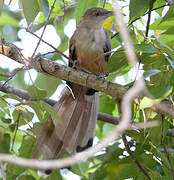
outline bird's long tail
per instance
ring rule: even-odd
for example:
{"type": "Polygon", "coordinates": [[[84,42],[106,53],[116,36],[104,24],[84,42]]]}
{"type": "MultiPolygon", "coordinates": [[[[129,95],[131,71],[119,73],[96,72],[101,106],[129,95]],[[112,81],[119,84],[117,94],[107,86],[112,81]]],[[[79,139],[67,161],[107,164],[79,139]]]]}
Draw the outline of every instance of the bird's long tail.
{"type": "Polygon", "coordinates": [[[60,123],[56,118],[50,117],[44,125],[41,131],[40,135],[37,139],[36,145],[33,152],[33,157],[37,157],[42,154],[43,159],[51,159],[60,157],[63,152],[67,152],[70,154],[81,151],[91,146],[92,146],[96,123],[98,111],[98,100],[99,102],[98,92],[96,92],[92,95],[86,95],[88,88],[77,85],[74,85],[73,88],[74,98],[70,90],[66,87],[64,88],[58,101],[54,106],[55,110],[57,111],[61,121],[60,123]]]}

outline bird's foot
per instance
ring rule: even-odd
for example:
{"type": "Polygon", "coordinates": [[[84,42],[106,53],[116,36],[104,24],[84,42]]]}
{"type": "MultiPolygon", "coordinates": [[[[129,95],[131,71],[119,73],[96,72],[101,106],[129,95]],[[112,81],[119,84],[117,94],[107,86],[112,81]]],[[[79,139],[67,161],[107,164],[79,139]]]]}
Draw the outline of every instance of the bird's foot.
{"type": "Polygon", "coordinates": [[[98,75],[97,78],[98,80],[102,80],[104,83],[106,76],[104,73],[102,73],[98,75]]]}

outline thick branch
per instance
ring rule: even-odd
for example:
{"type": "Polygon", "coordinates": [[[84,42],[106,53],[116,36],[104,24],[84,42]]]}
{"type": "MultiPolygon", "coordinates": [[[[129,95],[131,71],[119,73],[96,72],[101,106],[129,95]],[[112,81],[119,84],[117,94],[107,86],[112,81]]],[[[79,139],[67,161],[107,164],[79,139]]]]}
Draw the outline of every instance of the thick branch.
{"type": "Polygon", "coordinates": [[[0,53],[5,55],[14,60],[25,65],[26,60],[27,62],[27,67],[36,69],[39,72],[44,73],[44,74],[53,76],[53,77],[69,81],[97,90],[102,91],[110,95],[115,99],[120,98],[124,97],[123,96],[126,92],[128,88],[126,88],[120,85],[113,83],[112,83],[92,74],[87,73],[80,71],[75,70],[69,67],[64,66],[52,61],[48,60],[45,59],[39,56],[34,58],[35,59],[30,60],[30,62],[28,65],[28,60],[25,59],[20,52],[20,51],[16,46],[11,43],[8,43],[3,40],[0,45],[0,53]],[[8,51],[5,50],[7,49],[8,51]]]}
{"type": "MultiPolygon", "coordinates": [[[[91,88],[101,91],[105,92],[105,93],[110,95],[115,99],[122,99],[122,98],[128,89],[127,87],[124,87],[114,83],[101,79],[94,75],[83,72],[78,71],[73,69],[59,64],[52,61],[46,60],[40,57],[36,58],[29,62],[28,60],[24,58],[20,51],[16,46],[11,43],[8,43],[3,40],[1,40],[0,47],[0,53],[20,63],[25,64],[27,63],[28,68],[33,68],[42,73],[61,79],[70,81],[91,88]]],[[[156,112],[162,114],[164,114],[172,118],[174,118],[174,105],[167,101],[163,101],[165,102],[158,103],[149,108],[156,112]]],[[[2,91],[15,94],[17,90],[17,94],[15,95],[21,95],[20,97],[25,99],[27,99],[21,96],[25,94],[23,90],[20,90],[7,86],[5,87],[1,87],[1,91],[2,91]]],[[[46,102],[49,99],[45,99],[46,102]]]]}
{"type": "MultiPolygon", "coordinates": [[[[26,167],[46,169],[52,169],[70,166],[76,163],[81,162],[91,157],[96,153],[109,145],[112,142],[121,134],[125,132],[129,127],[129,121],[131,117],[131,103],[136,96],[140,94],[145,88],[145,87],[142,81],[136,81],[133,87],[132,87],[126,92],[123,98],[125,88],[109,82],[108,81],[98,80],[96,76],[87,74],[80,71],[77,77],[77,71],[71,70],[68,68],[52,62],[50,61],[45,61],[39,57],[31,61],[30,67],[36,69],[41,72],[66,80],[74,82],[84,86],[98,90],[101,90],[106,93],[109,94],[115,98],[123,97],[122,111],[126,110],[126,113],[123,113],[122,119],[118,126],[105,138],[98,144],[94,147],[88,149],[83,152],[75,154],[74,156],[68,158],[56,160],[52,160],[42,161],[30,159],[29,160],[21,158],[17,158],[7,155],[0,155],[0,161],[4,162],[8,162],[20,165],[26,167]],[[127,113],[129,115],[124,115],[127,113]]],[[[123,25],[123,22],[119,8],[116,0],[114,2],[114,9],[116,12],[117,19],[121,18],[119,26],[123,25]]],[[[126,34],[126,38],[122,38],[126,48],[126,52],[129,56],[129,49],[133,50],[131,44],[127,44],[126,41],[130,42],[130,38],[126,34]]],[[[133,65],[136,63],[136,59],[131,53],[128,59],[133,65]]],[[[123,26],[123,30],[127,34],[125,26],[123,26]]],[[[2,50],[4,49],[2,46],[2,50]]]]}
{"type": "MultiPolygon", "coordinates": [[[[35,99],[31,98],[29,94],[28,95],[27,91],[16,88],[13,87],[6,84],[3,87],[3,83],[0,83],[0,91],[5,92],[3,93],[13,94],[23,99],[23,100],[32,101],[39,101],[39,99],[35,99]]],[[[108,114],[102,113],[99,112],[98,116],[98,120],[109,123],[116,125],[118,125],[120,121],[119,118],[113,116],[108,114]]],[[[52,106],[56,104],[57,101],[53,100],[54,99],[45,98],[43,99],[41,99],[52,106]]],[[[142,123],[134,122],[130,122],[130,128],[139,128],[139,125],[142,123]]],[[[171,130],[169,134],[173,133],[171,132],[171,130]]]]}

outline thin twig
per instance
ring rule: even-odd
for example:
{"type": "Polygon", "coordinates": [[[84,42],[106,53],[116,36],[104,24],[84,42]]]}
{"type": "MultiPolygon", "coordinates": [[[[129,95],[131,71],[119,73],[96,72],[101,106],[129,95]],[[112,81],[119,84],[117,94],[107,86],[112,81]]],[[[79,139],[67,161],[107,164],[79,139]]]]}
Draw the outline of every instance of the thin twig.
{"type": "Polygon", "coordinates": [[[148,18],[146,28],[145,38],[145,42],[147,42],[148,35],[149,31],[150,22],[151,18],[151,13],[153,8],[153,4],[155,1],[154,0],[150,0],[149,9],[148,14],[148,18]]]}
{"type": "Polygon", "coordinates": [[[137,159],[134,155],[132,151],[131,151],[127,140],[125,134],[123,134],[122,137],[123,142],[126,149],[126,150],[132,159],[140,170],[147,178],[148,179],[150,180],[151,179],[149,175],[146,170],[142,165],[137,159]]]}
{"type": "Polygon", "coordinates": [[[162,125],[161,140],[161,144],[163,147],[165,153],[170,167],[169,170],[172,176],[172,179],[174,179],[174,176],[173,165],[170,158],[170,154],[167,149],[163,141],[164,137],[164,117],[165,119],[164,115],[161,115],[162,125]]]}
{"type": "Polygon", "coordinates": [[[12,81],[13,77],[18,73],[16,72],[27,70],[28,68],[28,67],[24,65],[24,66],[14,69],[10,74],[5,77],[9,76],[8,77],[8,79],[2,84],[1,84],[0,88],[1,88],[7,84],[5,83],[8,83],[11,79],[12,81]]]}
{"type": "MultiPolygon", "coordinates": [[[[123,113],[123,115],[119,124],[111,133],[98,144],[95,146],[90,148],[83,152],[75,154],[75,155],[68,158],[56,160],[44,161],[39,161],[30,159],[28,160],[20,158],[10,157],[12,156],[4,155],[5,156],[0,155],[0,161],[4,161],[1,159],[6,158],[6,162],[9,162],[18,164],[29,167],[36,167],[36,166],[42,169],[51,169],[69,166],[82,161],[86,160],[91,157],[96,153],[100,151],[104,148],[108,146],[108,144],[112,142],[121,134],[125,132],[125,131],[129,126],[129,122],[131,118],[131,103],[135,97],[139,95],[145,88],[143,81],[139,78],[134,84],[127,92],[123,98],[122,108],[122,112],[126,112],[127,113],[123,113]]],[[[135,65],[137,62],[135,54],[133,50],[132,43],[131,45],[130,39],[122,18],[117,1],[115,0],[114,3],[114,9],[117,19],[119,19],[120,23],[119,22],[120,29],[122,29],[125,34],[121,34],[123,41],[125,45],[127,55],[129,56],[128,59],[132,65],[135,65]]]]}
{"type": "Polygon", "coordinates": [[[106,0],[104,0],[103,7],[104,8],[106,4],[106,0]]]}
{"type": "Polygon", "coordinates": [[[69,60],[71,59],[59,50],[56,48],[51,44],[42,39],[40,39],[40,37],[31,31],[29,29],[25,28],[26,32],[28,32],[39,39],[46,44],[51,47],[51,48],[55,50],[55,52],[59,53],[61,55],[67,59],[69,60]]]}
{"type": "MultiPolygon", "coordinates": [[[[147,121],[145,112],[143,108],[142,109],[143,116],[144,120],[145,125],[147,121]]],[[[144,136],[146,133],[146,126],[144,126],[144,136]]]]}
{"type": "MultiPolygon", "coordinates": [[[[128,28],[130,26],[135,22],[140,19],[144,16],[148,14],[149,12],[149,11],[145,13],[141,16],[131,21],[128,25],[128,28]]],[[[165,4],[165,5],[160,6],[156,8],[154,8],[150,11],[154,11],[164,7],[169,6],[169,4],[165,4]]],[[[113,38],[120,33],[118,32],[117,32],[110,38],[113,38]]]]}
{"type": "Polygon", "coordinates": [[[164,115],[161,115],[161,121],[162,119],[161,128],[162,128],[161,132],[162,130],[161,135],[161,143],[160,141],[161,145],[163,145],[164,131],[164,115]]]}
{"type": "Polygon", "coordinates": [[[42,32],[38,42],[34,51],[31,58],[32,60],[33,58],[34,57],[37,50],[40,44],[42,39],[47,26],[51,15],[55,5],[56,1],[57,0],[54,0],[53,4],[49,13],[47,20],[45,24],[42,32]]]}
{"type": "Polygon", "coordinates": [[[12,76],[9,74],[4,73],[0,73],[0,76],[9,78],[10,77],[12,76]]]}
{"type": "MultiPolygon", "coordinates": [[[[12,155],[4,154],[0,154],[0,161],[14,164],[21,166],[31,168],[44,169],[54,169],[67,167],[73,165],[77,163],[82,162],[93,156],[98,152],[102,150],[103,148],[107,147],[109,143],[113,142],[122,132],[123,134],[123,130],[119,127],[121,125],[118,125],[111,133],[98,144],[93,147],[89,148],[83,152],[77,153],[74,155],[70,157],[61,159],[53,160],[43,160],[29,159],[25,158],[15,157],[12,155]]],[[[143,125],[142,123],[142,127],[143,129],[143,125]]]]}

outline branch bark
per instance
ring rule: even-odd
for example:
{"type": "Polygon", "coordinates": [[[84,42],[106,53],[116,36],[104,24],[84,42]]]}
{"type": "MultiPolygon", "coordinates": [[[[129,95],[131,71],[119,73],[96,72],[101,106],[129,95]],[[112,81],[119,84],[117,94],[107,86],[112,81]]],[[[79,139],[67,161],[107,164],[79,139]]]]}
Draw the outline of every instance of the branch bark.
{"type": "MultiPolygon", "coordinates": [[[[125,93],[127,92],[128,88],[108,81],[106,80],[100,79],[96,76],[92,74],[90,74],[72,69],[72,68],[64,66],[49,60],[43,59],[44,58],[38,56],[30,60],[27,59],[21,54],[20,49],[11,43],[9,43],[1,39],[0,42],[0,54],[2,54],[16,61],[17,62],[24,64],[29,69],[33,68],[39,72],[52,76],[56,78],[65,80],[73,82],[90,88],[96,89],[96,90],[105,92],[105,93],[110,95],[115,99],[122,99],[125,93]]],[[[172,118],[174,118],[174,105],[167,101],[163,101],[163,102],[153,105],[150,109],[158,113],[167,115],[168,116],[172,118]]],[[[30,97],[22,97],[24,96],[22,95],[27,96],[23,90],[21,90],[11,87],[7,86],[7,87],[1,85],[0,88],[1,91],[15,94],[24,99],[28,98],[30,97]]],[[[46,101],[51,101],[48,99],[43,99],[46,101]]],[[[52,102],[48,102],[49,104],[52,102]]]]}
{"type": "MultiPolygon", "coordinates": [[[[39,72],[59,78],[64,80],[69,81],[91,88],[95,89],[99,91],[102,91],[110,95],[115,99],[123,98],[122,108],[122,112],[127,112],[123,114],[121,120],[118,126],[105,138],[101,142],[95,146],[88,149],[83,152],[75,154],[75,155],[64,159],[52,160],[43,160],[43,161],[32,159],[17,158],[12,156],[13,155],[0,154],[0,161],[7,162],[26,167],[42,169],[53,169],[65,167],[73,165],[73,164],[81,162],[91,157],[96,153],[108,146],[109,143],[113,142],[116,138],[127,130],[130,126],[129,122],[131,118],[131,104],[134,98],[138,96],[142,91],[143,93],[145,89],[145,85],[143,79],[141,79],[135,82],[134,86],[129,89],[113,83],[100,79],[94,75],[74,70],[68,67],[63,66],[51,61],[43,59],[42,57],[38,56],[31,59],[27,59],[23,57],[18,48],[12,44],[2,41],[0,45],[0,53],[4,54],[9,57],[23,64],[29,69],[32,68],[36,69],[39,72]],[[7,46],[7,51],[5,50],[7,46]]],[[[121,36],[125,45],[126,52],[129,60],[132,65],[135,65],[137,62],[135,54],[133,50],[133,47],[130,41],[129,35],[124,24],[118,5],[116,0],[113,3],[114,9],[117,19],[119,19],[119,25],[122,30],[121,36]]]]}

